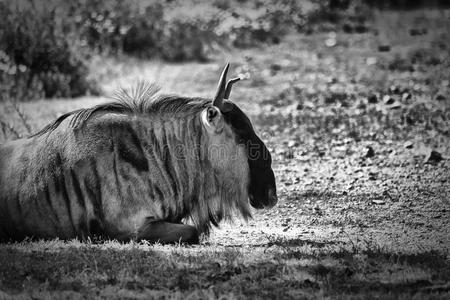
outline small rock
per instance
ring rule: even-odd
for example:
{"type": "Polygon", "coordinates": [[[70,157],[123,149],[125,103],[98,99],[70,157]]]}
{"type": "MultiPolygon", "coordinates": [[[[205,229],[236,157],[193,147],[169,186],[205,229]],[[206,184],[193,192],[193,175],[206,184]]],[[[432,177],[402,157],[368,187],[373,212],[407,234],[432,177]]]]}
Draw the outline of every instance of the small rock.
{"type": "Polygon", "coordinates": [[[442,95],[442,94],[438,94],[435,96],[435,100],[440,101],[445,101],[446,100],[445,96],[442,95]]]}
{"type": "Polygon", "coordinates": [[[379,45],[378,47],[378,51],[381,52],[389,52],[391,49],[392,48],[388,45],[379,45]]]}
{"type": "Polygon", "coordinates": [[[315,103],[311,101],[305,100],[304,103],[305,108],[311,109],[315,109],[316,108],[316,104],[315,103]]]}
{"type": "Polygon", "coordinates": [[[413,148],[413,142],[411,141],[406,141],[403,146],[405,147],[403,148],[409,149],[413,148]]]}
{"type": "Polygon", "coordinates": [[[295,147],[300,145],[299,144],[297,141],[291,140],[287,142],[289,143],[287,144],[289,148],[295,147]]]}
{"type": "Polygon", "coordinates": [[[341,141],[345,144],[350,144],[353,140],[350,138],[345,138],[341,141]]]}
{"type": "Polygon", "coordinates": [[[377,63],[377,58],[375,57],[368,57],[366,60],[366,64],[369,65],[373,65],[377,63]]]}
{"type": "Polygon", "coordinates": [[[383,100],[384,104],[389,105],[393,104],[395,101],[395,99],[388,95],[384,95],[386,96],[383,96],[383,100]]]}
{"type": "Polygon", "coordinates": [[[367,158],[374,157],[375,155],[374,149],[370,146],[367,146],[365,152],[365,157],[367,158]]]}
{"type": "Polygon", "coordinates": [[[275,154],[280,155],[282,155],[286,153],[286,150],[282,148],[278,148],[275,150],[275,154]]]}
{"type": "Polygon", "coordinates": [[[441,162],[439,161],[443,160],[442,154],[435,150],[431,150],[426,156],[424,162],[427,163],[436,163],[441,162]]]}
{"type": "Polygon", "coordinates": [[[333,84],[338,82],[336,81],[338,81],[336,77],[328,77],[326,80],[326,82],[329,84],[333,84]]]}
{"type": "Polygon", "coordinates": [[[270,69],[273,71],[280,71],[282,68],[280,64],[277,64],[275,63],[270,65],[270,69]]]}
{"type": "Polygon", "coordinates": [[[377,178],[377,173],[373,172],[369,172],[369,178],[367,179],[372,180],[376,180],[377,178]]]}
{"type": "Polygon", "coordinates": [[[372,202],[373,204],[382,205],[386,203],[384,200],[381,200],[376,199],[372,200],[372,202]]]}
{"type": "Polygon", "coordinates": [[[410,35],[413,36],[422,35],[422,31],[419,29],[410,29],[409,32],[410,35]]]}
{"type": "Polygon", "coordinates": [[[378,102],[378,98],[376,94],[370,94],[367,99],[368,103],[369,103],[373,104],[378,102]]]}
{"type": "Polygon", "coordinates": [[[422,90],[422,86],[420,84],[416,84],[413,86],[413,90],[417,92],[421,92],[422,90]]]}
{"type": "Polygon", "coordinates": [[[411,36],[426,35],[428,32],[427,28],[412,28],[414,29],[410,29],[409,32],[411,36]]]}
{"type": "Polygon", "coordinates": [[[402,104],[397,101],[393,101],[395,102],[390,105],[390,109],[398,109],[402,107],[402,104]]]}
{"type": "Polygon", "coordinates": [[[393,94],[399,94],[400,92],[400,88],[396,85],[391,85],[389,88],[389,92],[393,94]]]}
{"type": "Polygon", "coordinates": [[[405,93],[402,94],[402,101],[406,101],[411,99],[412,97],[410,93],[405,92],[405,93]]]}
{"type": "Polygon", "coordinates": [[[337,42],[335,38],[329,38],[325,40],[325,45],[328,47],[334,47],[337,43],[337,42]]]}

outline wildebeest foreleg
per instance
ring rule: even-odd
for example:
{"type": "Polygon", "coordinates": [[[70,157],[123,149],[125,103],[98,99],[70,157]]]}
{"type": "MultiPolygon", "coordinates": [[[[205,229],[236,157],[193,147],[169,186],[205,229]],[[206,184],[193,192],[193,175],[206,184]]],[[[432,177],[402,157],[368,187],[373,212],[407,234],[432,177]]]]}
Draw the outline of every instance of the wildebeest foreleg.
{"type": "Polygon", "coordinates": [[[196,228],[189,225],[172,223],[164,221],[160,221],[148,218],[138,231],[137,236],[137,240],[146,240],[150,242],[158,242],[166,244],[169,243],[179,243],[177,242],[192,244],[199,244],[199,234],[196,228]]]}

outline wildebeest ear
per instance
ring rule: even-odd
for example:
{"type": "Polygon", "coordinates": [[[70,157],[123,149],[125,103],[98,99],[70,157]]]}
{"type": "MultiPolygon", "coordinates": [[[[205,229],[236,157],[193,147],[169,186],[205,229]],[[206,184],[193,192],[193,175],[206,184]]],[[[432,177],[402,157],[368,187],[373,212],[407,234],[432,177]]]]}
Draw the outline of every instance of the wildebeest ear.
{"type": "Polygon", "coordinates": [[[223,130],[224,122],[223,117],[220,111],[217,107],[213,106],[212,106],[205,108],[202,113],[202,122],[208,131],[212,132],[219,133],[223,130]]]}

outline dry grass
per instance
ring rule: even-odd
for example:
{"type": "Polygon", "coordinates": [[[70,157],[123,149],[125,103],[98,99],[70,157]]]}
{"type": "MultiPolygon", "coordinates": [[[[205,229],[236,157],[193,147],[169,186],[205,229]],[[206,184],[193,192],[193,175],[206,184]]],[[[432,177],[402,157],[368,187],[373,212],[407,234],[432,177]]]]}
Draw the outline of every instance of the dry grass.
{"type": "Polygon", "coordinates": [[[108,242],[101,244],[53,241],[6,245],[1,248],[0,269],[2,276],[2,289],[14,294],[28,295],[33,298],[58,297],[76,298],[80,296],[88,296],[94,298],[168,298],[183,299],[187,297],[215,299],[233,299],[246,297],[291,298],[308,297],[367,297],[408,298],[409,294],[419,297],[427,295],[443,296],[442,291],[448,292],[449,263],[446,257],[436,251],[411,254],[393,253],[380,249],[363,250],[348,250],[341,246],[314,243],[306,241],[295,241],[277,240],[269,244],[249,247],[231,247],[204,245],[194,247],[149,245],[144,244],[108,242]]]}

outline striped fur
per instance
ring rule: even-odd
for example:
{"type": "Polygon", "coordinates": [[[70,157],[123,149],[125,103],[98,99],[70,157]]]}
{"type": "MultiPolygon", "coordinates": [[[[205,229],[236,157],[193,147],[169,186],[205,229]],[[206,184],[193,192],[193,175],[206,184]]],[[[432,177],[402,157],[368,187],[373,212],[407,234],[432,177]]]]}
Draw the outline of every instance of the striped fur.
{"type": "Polygon", "coordinates": [[[19,240],[26,237],[47,238],[84,238],[98,235],[121,240],[134,239],[147,220],[161,220],[176,223],[186,220],[192,222],[199,232],[208,234],[212,225],[216,225],[223,219],[231,218],[235,210],[247,219],[250,215],[248,201],[249,169],[245,147],[237,143],[238,139],[230,125],[226,124],[223,132],[215,137],[207,134],[200,120],[200,112],[212,104],[208,99],[158,95],[156,87],[140,83],[133,91],[122,91],[117,96],[117,101],[65,114],[36,134],[28,138],[10,142],[0,146],[0,240],[19,240]]]}

